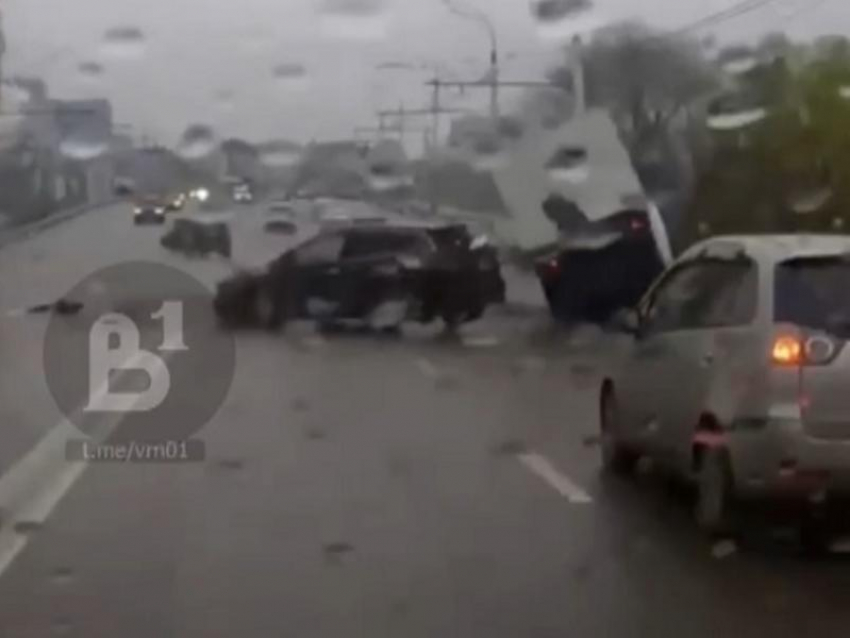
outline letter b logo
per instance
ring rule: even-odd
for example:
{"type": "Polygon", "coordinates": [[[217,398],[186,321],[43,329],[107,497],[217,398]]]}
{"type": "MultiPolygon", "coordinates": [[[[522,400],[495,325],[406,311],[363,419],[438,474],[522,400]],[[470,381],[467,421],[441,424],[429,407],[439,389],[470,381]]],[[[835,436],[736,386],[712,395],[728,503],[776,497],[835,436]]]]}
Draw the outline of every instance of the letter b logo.
{"type": "MultiPolygon", "coordinates": [[[[151,351],[141,349],[139,329],[131,319],[123,314],[114,313],[102,316],[92,325],[89,335],[89,401],[85,408],[86,412],[147,412],[159,407],[167,397],[171,383],[170,373],[164,359],[151,351]],[[150,385],[143,391],[114,391],[111,387],[111,382],[122,373],[136,370],[141,371],[147,375],[150,385]]],[[[151,316],[155,319],[163,319],[164,337],[160,351],[188,350],[183,341],[182,322],[182,304],[178,302],[165,302],[160,310],[151,316]]]]}
{"type": "Polygon", "coordinates": [[[114,437],[123,441],[163,442],[188,439],[212,419],[228,395],[236,364],[236,335],[220,329],[211,310],[214,302],[209,286],[180,269],[153,262],[135,261],[114,264],[89,274],[61,297],[80,303],[81,311],[72,316],[55,313],[49,317],[43,352],[44,371],[49,390],[61,412],[85,435],[99,438],[108,424],[120,426],[114,437]]]}

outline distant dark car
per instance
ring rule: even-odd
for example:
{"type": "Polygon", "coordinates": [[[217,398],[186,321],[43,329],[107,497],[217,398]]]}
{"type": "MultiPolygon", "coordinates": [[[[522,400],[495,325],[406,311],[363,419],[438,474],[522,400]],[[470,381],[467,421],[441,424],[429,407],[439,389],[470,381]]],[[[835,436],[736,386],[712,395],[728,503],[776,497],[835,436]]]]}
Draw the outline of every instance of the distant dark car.
{"type": "Polygon", "coordinates": [[[383,224],[371,226],[360,225],[328,230],[283,254],[262,271],[238,274],[218,285],[215,309],[223,323],[230,326],[253,325],[275,330],[290,319],[309,318],[325,323],[347,320],[361,320],[376,329],[397,328],[406,320],[427,323],[440,319],[452,326],[480,318],[488,305],[504,301],[505,287],[495,250],[487,244],[475,245],[465,226],[445,224],[383,224]]]}
{"type": "Polygon", "coordinates": [[[229,227],[225,220],[218,218],[206,218],[198,216],[196,217],[182,217],[176,220],[173,226],[162,238],[160,243],[163,247],[192,256],[204,256],[215,253],[229,258],[231,254],[231,239],[229,227]]]}
{"type": "Polygon", "coordinates": [[[536,263],[536,271],[553,317],[567,323],[589,323],[604,324],[610,321],[617,311],[633,307],[664,269],[671,258],[665,231],[660,231],[647,212],[642,210],[628,210],[617,213],[597,222],[578,229],[565,239],[563,246],[558,251],[540,258],[536,263]]]}
{"type": "Polygon", "coordinates": [[[167,201],[161,197],[149,196],[138,199],[135,203],[133,219],[135,225],[154,224],[163,224],[165,221],[165,216],[168,205],[167,201]]]}

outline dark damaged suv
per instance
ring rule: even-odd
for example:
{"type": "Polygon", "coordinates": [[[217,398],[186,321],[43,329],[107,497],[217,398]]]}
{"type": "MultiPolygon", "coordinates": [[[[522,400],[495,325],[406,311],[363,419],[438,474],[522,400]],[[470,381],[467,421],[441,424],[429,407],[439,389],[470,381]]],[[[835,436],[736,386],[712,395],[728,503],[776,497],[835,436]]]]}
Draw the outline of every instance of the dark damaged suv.
{"type": "Polygon", "coordinates": [[[376,329],[396,329],[405,321],[427,323],[440,319],[451,327],[480,318],[488,305],[504,301],[505,287],[495,249],[486,242],[472,238],[465,226],[445,223],[402,223],[361,225],[327,230],[282,255],[260,272],[238,274],[219,285],[214,307],[222,323],[229,326],[254,325],[275,330],[291,319],[309,318],[326,325],[355,319],[376,329]]]}

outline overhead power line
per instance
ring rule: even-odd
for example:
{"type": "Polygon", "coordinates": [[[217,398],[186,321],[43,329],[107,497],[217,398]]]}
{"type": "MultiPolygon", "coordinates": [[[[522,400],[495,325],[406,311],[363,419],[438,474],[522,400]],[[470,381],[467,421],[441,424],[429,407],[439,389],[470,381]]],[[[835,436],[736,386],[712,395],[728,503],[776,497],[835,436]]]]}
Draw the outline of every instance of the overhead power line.
{"type": "Polygon", "coordinates": [[[708,27],[716,26],[728,21],[764,8],[770,5],[783,0],[743,0],[725,9],[703,17],[691,23],[678,28],[667,34],[669,36],[683,35],[708,27]]]}

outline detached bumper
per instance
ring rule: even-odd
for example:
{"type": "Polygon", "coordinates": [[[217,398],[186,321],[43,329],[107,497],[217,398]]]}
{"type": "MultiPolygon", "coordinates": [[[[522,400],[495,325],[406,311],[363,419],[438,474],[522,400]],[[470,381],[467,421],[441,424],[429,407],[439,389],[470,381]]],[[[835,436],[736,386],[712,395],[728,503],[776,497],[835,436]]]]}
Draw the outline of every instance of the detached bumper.
{"type": "Polygon", "coordinates": [[[788,418],[759,421],[742,421],[728,436],[737,493],[745,498],[787,500],[819,500],[832,497],[850,498],[850,440],[824,440],[810,436],[799,419],[788,418]]]}

